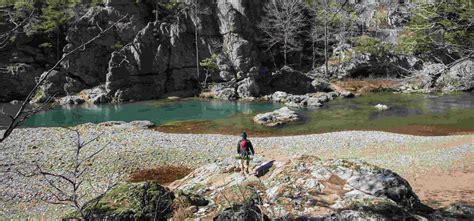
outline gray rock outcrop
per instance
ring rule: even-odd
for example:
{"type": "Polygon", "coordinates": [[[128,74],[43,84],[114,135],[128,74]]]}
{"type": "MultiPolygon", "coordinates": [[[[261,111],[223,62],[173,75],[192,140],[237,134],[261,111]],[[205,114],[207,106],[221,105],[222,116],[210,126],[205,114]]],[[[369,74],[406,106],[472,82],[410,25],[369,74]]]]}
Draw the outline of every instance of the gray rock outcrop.
{"type": "Polygon", "coordinates": [[[469,91],[474,89],[474,59],[467,59],[456,64],[451,67],[448,67],[443,64],[426,64],[423,69],[417,72],[404,83],[400,88],[401,91],[406,92],[424,92],[441,91],[445,92],[460,91],[469,91]]]}
{"type": "Polygon", "coordinates": [[[284,124],[291,122],[297,121],[300,119],[297,113],[296,112],[291,110],[287,107],[284,107],[279,109],[272,112],[265,113],[256,115],[253,119],[255,123],[267,126],[272,127],[284,124]]]}
{"type": "Polygon", "coordinates": [[[450,68],[436,80],[436,87],[445,92],[458,91],[469,91],[474,89],[474,59],[469,59],[456,64],[450,68]]]}
{"type": "MultiPolygon", "coordinates": [[[[269,215],[273,219],[289,216],[301,218],[296,220],[307,220],[304,218],[331,217],[363,217],[373,211],[377,211],[376,216],[383,220],[389,219],[393,217],[403,218],[411,217],[418,212],[422,205],[407,181],[392,171],[377,167],[360,161],[335,160],[324,160],[311,156],[298,156],[284,162],[274,161],[267,173],[259,178],[252,176],[246,178],[238,173],[239,164],[233,159],[228,159],[199,168],[183,179],[172,183],[170,187],[182,191],[192,190],[205,196],[210,203],[202,209],[211,212],[223,207],[227,208],[228,203],[238,203],[243,200],[251,205],[257,202],[263,214],[269,215]],[[231,197],[232,191],[239,193],[239,197],[231,197]],[[228,201],[221,201],[225,196],[228,201]]],[[[243,206],[239,206],[234,213],[225,212],[216,217],[227,217],[240,214],[243,206]]],[[[268,165],[269,160],[259,159],[252,166],[256,172],[261,165],[268,165]]]]}
{"type": "Polygon", "coordinates": [[[10,63],[3,67],[0,63],[0,102],[4,101],[5,102],[10,101],[16,99],[21,100],[28,95],[30,91],[34,86],[37,78],[41,75],[42,69],[36,66],[24,63],[10,63]]]}

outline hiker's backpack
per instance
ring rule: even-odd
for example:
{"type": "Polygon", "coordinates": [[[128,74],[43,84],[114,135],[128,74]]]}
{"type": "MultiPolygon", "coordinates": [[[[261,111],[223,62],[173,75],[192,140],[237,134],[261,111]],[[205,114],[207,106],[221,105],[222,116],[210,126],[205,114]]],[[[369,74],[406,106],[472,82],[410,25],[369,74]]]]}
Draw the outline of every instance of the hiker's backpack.
{"type": "Polygon", "coordinates": [[[249,144],[248,143],[249,141],[245,139],[240,141],[240,155],[243,156],[248,157],[249,153],[249,147],[248,149],[249,144]]]}

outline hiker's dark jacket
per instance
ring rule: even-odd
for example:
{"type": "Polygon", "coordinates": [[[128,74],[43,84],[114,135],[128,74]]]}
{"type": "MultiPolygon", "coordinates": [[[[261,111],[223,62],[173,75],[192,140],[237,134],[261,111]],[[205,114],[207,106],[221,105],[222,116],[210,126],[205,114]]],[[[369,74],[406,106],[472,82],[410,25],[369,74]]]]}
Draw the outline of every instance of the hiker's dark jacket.
{"type": "Polygon", "coordinates": [[[246,144],[247,144],[246,148],[248,149],[252,156],[253,154],[254,156],[254,150],[252,145],[250,141],[250,140],[245,139],[241,139],[241,141],[240,139],[237,145],[237,153],[240,154],[241,154],[240,143],[244,140],[248,141],[247,142],[246,144]]]}

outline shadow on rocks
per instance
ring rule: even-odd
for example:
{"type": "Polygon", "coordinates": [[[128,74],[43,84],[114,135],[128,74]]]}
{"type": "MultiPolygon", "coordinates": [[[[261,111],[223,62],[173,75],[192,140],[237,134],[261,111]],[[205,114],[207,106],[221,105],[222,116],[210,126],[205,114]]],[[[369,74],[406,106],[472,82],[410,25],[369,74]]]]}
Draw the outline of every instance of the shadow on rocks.
{"type": "Polygon", "coordinates": [[[268,221],[270,220],[266,215],[262,214],[260,209],[254,204],[246,204],[242,205],[240,204],[236,204],[231,207],[227,208],[220,213],[214,220],[215,221],[259,221],[263,220],[268,221]]]}

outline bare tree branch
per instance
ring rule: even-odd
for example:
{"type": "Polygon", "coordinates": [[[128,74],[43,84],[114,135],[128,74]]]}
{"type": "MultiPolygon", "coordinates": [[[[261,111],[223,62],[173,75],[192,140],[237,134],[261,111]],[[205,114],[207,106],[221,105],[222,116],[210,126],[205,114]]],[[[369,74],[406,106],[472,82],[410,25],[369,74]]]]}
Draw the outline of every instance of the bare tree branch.
{"type": "Polygon", "coordinates": [[[11,36],[21,28],[25,26],[25,25],[29,23],[35,12],[35,9],[32,9],[28,16],[20,22],[16,22],[12,15],[9,12],[9,22],[13,24],[14,26],[13,28],[4,33],[1,33],[0,36],[0,49],[1,49],[7,46],[8,42],[9,41],[11,36]]]}
{"type": "MultiPolygon", "coordinates": [[[[27,106],[33,98],[35,94],[38,89],[52,72],[54,70],[68,57],[76,52],[84,49],[90,44],[102,36],[109,31],[119,23],[129,16],[125,15],[110,25],[108,28],[104,29],[98,34],[82,44],[68,52],[64,54],[62,58],[40,78],[36,84],[21,104],[21,105],[17,112],[13,115],[6,115],[10,117],[10,122],[0,138],[0,143],[7,139],[14,129],[22,125],[28,118],[37,113],[44,110],[43,108],[33,108],[32,110],[26,111],[27,106]]],[[[45,105],[52,99],[51,97],[46,100],[41,107],[45,107],[45,105]]]]}
{"type": "Polygon", "coordinates": [[[306,24],[306,19],[304,13],[304,6],[301,0],[276,0],[272,1],[268,1],[265,6],[265,15],[258,27],[265,33],[265,43],[269,50],[275,46],[280,45],[282,49],[284,58],[284,65],[287,66],[287,54],[293,51],[297,51],[301,49],[301,42],[299,38],[303,32],[303,28],[306,24]]]}

